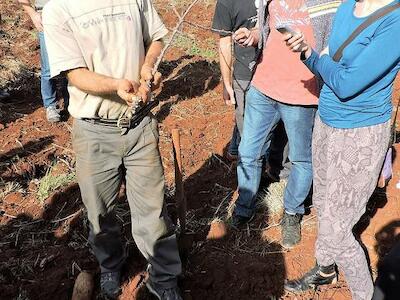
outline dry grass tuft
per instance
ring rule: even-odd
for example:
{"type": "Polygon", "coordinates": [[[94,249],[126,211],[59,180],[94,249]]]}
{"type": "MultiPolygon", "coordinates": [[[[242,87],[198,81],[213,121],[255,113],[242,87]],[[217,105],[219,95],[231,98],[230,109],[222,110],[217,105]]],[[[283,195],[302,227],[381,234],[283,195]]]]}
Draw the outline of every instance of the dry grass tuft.
{"type": "Polygon", "coordinates": [[[24,193],[26,192],[22,186],[17,182],[6,182],[0,181],[0,199],[3,199],[8,195],[15,192],[16,193],[24,193]]]}
{"type": "Polygon", "coordinates": [[[50,167],[45,176],[40,180],[39,187],[37,194],[37,197],[40,202],[42,202],[50,196],[52,192],[53,192],[60,188],[69,184],[74,181],[75,181],[75,173],[63,174],[57,175],[53,175],[53,171],[54,167],[50,167]]]}
{"type": "Polygon", "coordinates": [[[0,65],[0,88],[3,88],[7,86],[12,82],[14,82],[18,80],[18,78],[19,74],[23,74],[25,70],[25,65],[18,59],[14,57],[8,56],[7,56],[2,59],[2,61],[0,65]]]}
{"type": "Polygon", "coordinates": [[[258,198],[258,202],[259,208],[266,211],[269,217],[274,217],[282,214],[284,206],[283,201],[285,188],[288,180],[280,180],[282,181],[270,184],[268,188],[263,190],[259,192],[258,198]]]}

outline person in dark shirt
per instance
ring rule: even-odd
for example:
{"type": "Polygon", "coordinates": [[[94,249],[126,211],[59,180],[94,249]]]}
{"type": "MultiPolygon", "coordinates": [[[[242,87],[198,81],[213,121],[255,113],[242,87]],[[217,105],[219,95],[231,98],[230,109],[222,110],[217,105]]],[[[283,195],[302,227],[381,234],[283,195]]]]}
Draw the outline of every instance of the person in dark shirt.
{"type": "Polygon", "coordinates": [[[232,0],[219,0],[217,2],[213,22],[213,27],[220,35],[219,46],[220,66],[224,89],[223,98],[227,105],[235,105],[235,111],[236,123],[228,152],[228,158],[233,159],[237,157],[238,153],[238,147],[240,140],[240,135],[243,129],[243,121],[245,93],[249,85],[252,75],[252,69],[255,63],[256,53],[255,48],[245,48],[234,43],[232,54],[232,33],[241,27],[252,28],[256,25],[257,19],[257,13],[254,1],[232,0]]]}
{"type": "MultiPolygon", "coordinates": [[[[216,6],[213,22],[213,30],[220,34],[219,47],[220,66],[223,83],[223,99],[227,105],[235,105],[235,118],[236,122],[227,154],[228,160],[236,160],[238,155],[238,148],[243,128],[245,96],[251,81],[257,58],[256,48],[250,47],[243,47],[237,44],[232,45],[232,33],[240,28],[245,27],[249,29],[255,27],[257,20],[257,10],[255,5],[255,1],[235,0],[218,0],[216,6]]],[[[287,144],[287,137],[282,123],[279,123],[274,132],[274,137],[268,157],[268,164],[266,169],[267,177],[273,181],[279,181],[280,177],[284,178],[287,171],[290,167],[290,163],[287,160],[287,149],[283,150],[287,144]],[[284,165],[286,170],[281,171],[284,165]]]]}

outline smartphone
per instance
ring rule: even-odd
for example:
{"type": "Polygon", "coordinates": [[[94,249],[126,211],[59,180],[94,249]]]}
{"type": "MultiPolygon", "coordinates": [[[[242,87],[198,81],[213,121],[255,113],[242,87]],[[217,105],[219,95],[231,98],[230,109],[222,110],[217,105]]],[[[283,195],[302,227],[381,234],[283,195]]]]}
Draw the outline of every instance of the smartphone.
{"type": "MultiPolygon", "coordinates": [[[[291,34],[293,36],[297,35],[299,33],[297,32],[288,26],[286,25],[280,25],[282,26],[277,26],[276,29],[278,31],[282,34],[291,34]]],[[[300,49],[306,46],[302,41],[299,48],[301,48],[300,49]]]]}
{"type": "Polygon", "coordinates": [[[276,29],[278,31],[282,34],[292,34],[292,36],[296,35],[298,33],[289,27],[290,26],[284,25],[279,25],[281,26],[277,26],[276,29]]]}

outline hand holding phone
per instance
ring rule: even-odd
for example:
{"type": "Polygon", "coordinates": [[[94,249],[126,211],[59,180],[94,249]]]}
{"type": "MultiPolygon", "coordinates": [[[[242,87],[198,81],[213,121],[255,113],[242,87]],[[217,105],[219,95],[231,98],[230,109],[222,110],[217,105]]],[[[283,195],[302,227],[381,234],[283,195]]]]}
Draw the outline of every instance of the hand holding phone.
{"type": "Polygon", "coordinates": [[[286,25],[276,26],[276,30],[280,32],[281,34],[286,35],[291,34],[290,38],[285,38],[286,43],[290,50],[294,52],[302,52],[307,50],[308,49],[308,45],[305,41],[303,34],[294,30],[288,26],[286,25]]]}

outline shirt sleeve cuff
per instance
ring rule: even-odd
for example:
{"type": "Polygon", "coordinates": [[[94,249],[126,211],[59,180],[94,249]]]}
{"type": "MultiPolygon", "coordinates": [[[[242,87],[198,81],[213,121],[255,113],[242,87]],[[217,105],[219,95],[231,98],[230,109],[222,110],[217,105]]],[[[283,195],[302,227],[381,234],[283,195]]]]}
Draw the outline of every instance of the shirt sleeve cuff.
{"type": "MultiPolygon", "coordinates": [[[[312,50],[312,52],[310,56],[306,59],[302,60],[305,65],[310,69],[310,71],[317,75],[318,74],[317,65],[320,58],[319,59],[319,54],[314,50],[312,50]]],[[[303,58],[302,56],[301,58],[303,58]]]]}
{"type": "Polygon", "coordinates": [[[152,37],[152,41],[157,41],[162,39],[166,37],[168,33],[168,29],[164,27],[159,30],[155,32],[154,33],[152,37]]]}
{"type": "Polygon", "coordinates": [[[51,78],[54,78],[60,75],[64,72],[74,69],[79,68],[87,68],[87,66],[85,62],[84,62],[82,58],[75,58],[77,59],[73,59],[66,61],[65,61],[58,63],[54,63],[50,68],[51,78]]]}

